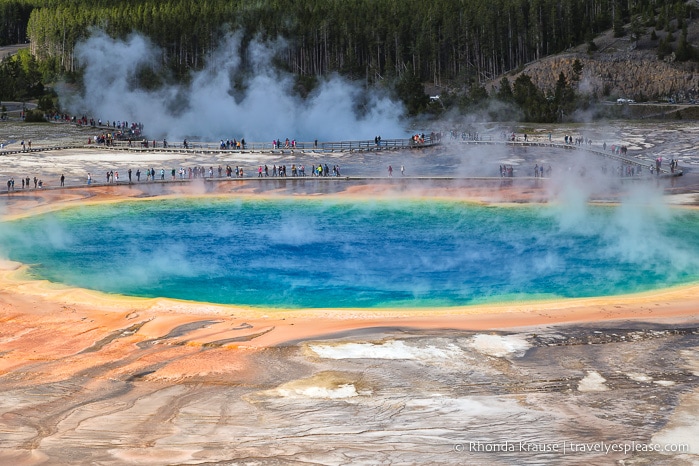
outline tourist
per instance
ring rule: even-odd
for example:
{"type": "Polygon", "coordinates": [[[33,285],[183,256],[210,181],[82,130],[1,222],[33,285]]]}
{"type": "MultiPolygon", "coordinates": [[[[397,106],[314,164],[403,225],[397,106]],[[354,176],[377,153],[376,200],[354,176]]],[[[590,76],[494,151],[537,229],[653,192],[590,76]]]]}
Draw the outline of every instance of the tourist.
{"type": "Polygon", "coordinates": [[[89,186],[91,185],[92,177],[91,179],[91,175],[89,172],[87,175],[87,185],[89,186]]]}
{"type": "Polygon", "coordinates": [[[391,165],[389,165],[388,168],[388,176],[391,177],[392,177],[393,169],[391,165]]]}
{"type": "Polygon", "coordinates": [[[64,185],[65,177],[63,173],[60,178],[60,185],[62,188],[65,184],[64,185]]]}

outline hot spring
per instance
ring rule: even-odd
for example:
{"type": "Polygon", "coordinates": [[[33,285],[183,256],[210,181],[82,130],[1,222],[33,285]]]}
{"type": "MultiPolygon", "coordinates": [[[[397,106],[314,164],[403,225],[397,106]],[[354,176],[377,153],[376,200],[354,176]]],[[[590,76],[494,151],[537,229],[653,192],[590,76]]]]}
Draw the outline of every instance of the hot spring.
{"type": "Polygon", "coordinates": [[[428,200],[274,199],[189,198],[125,202],[81,207],[4,222],[0,230],[0,247],[6,258],[28,264],[33,277],[79,287],[132,296],[159,297],[260,307],[309,308],[440,307],[499,302],[611,295],[644,291],[697,281],[699,274],[699,214],[694,211],[643,206],[588,206],[574,213],[561,206],[486,206],[460,202],[428,200]]]}

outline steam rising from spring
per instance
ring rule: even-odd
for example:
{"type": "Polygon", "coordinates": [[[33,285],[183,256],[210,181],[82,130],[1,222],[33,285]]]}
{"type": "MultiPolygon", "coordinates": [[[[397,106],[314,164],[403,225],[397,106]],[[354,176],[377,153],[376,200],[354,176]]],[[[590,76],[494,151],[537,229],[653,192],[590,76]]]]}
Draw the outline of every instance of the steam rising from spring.
{"type": "Polygon", "coordinates": [[[294,138],[300,141],[358,139],[372,139],[377,135],[384,137],[403,137],[405,132],[401,120],[403,106],[375,90],[365,90],[357,84],[336,75],[322,78],[316,89],[305,100],[293,92],[293,76],[273,67],[274,57],[283,46],[281,40],[273,43],[256,40],[243,48],[240,34],[227,35],[203,70],[193,73],[190,83],[168,86],[155,90],[138,89],[134,84],[139,72],[158,64],[161,53],[149,40],[138,34],[133,34],[125,40],[112,39],[103,32],[98,32],[76,46],[76,57],[84,67],[84,92],[78,95],[62,88],[60,97],[68,110],[75,114],[110,121],[142,122],[149,137],[177,140],[187,136],[209,140],[244,138],[250,141],[266,141],[276,138],[294,138]],[[234,79],[244,76],[242,86],[234,86],[234,79]],[[250,70],[242,68],[242,56],[246,57],[250,70]]]}
{"type": "Polygon", "coordinates": [[[494,208],[460,203],[387,200],[372,203],[330,200],[233,201],[227,199],[169,200],[88,207],[9,222],[0,231],[0,247],[11,260],[32,264],[38,276],[72,285],[118,293],[259,306],[314,308],[397,307],[441,307],[484,302],[620,294],[691,282],[699,278],[699,237],[695,234],[698,216],[690,211],[668,213],[661,203],[631,203],[616,207],[590,207],[585,215],[574,212],[566,219],[567,205],[494,208]]]}

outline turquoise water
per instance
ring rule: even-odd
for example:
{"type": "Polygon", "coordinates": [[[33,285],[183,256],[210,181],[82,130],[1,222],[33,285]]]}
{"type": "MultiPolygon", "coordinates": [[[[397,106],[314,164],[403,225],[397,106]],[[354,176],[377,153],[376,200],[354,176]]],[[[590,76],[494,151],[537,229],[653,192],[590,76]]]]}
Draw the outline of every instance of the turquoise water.
{"type": "Polygon", "coordinates": [[[443,201],[366,201],[305,199],[293,200],[186,199],[146,201],[82,207],[3,223],[0,228],[0,250],[10,259],[30,264],[32,275],[61,283],[113,293],[149,297],[161,296],[196,301],[285,308],[404,307],[452,306],[501,301],[624,294],[696,281],[699,275],[699,214],[644,206],[590,207],[575,212],[561,207],[493,207],[443,201]]]}

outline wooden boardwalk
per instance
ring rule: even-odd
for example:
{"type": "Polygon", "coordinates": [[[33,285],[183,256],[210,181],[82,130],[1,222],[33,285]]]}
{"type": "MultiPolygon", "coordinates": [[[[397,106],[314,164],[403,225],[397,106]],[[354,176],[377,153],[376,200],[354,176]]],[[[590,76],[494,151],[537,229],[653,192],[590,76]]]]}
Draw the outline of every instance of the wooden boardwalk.
{"type": "MultiPolygon", "coordinates": [[[[169,144],[165,148],[161,143],[153,148],[151,140],[147,146],[141,142],[114,141],[111,145],[95,144],[43,146],[23,149],[19,148],[0,149],[0,156],[77,149],[138,152],[159,152],[185,154],[208,154],[212,155],[227,154],[262,153],[278,155],[342,153],[394,151],[412,149],[423,149],[437,146],[442,143],[428,139],[424,143],[416,144],[410,139],[398,139],[382,140],[379,145],[370,140],[327,142],[307,142],[297,143],[295,147],[273,147],[271,143],[247,143],[244,148],[222,149],[219,143],[203,142],[192,142],[185,148],[183,144],[169,144]]],[[[656,164],[641,160],[634,156],[617,154],[609,150],[600,150],[587,145],[565,144],[552,142],[532,141],[484,140],[452,140],[449,144],[475,146],[484,145],[503,145],[515,147],[542,147],[563,150],[573,150],[586,152],[624,164],[629,164],[643,169],[646,173],[650,173],[651,166],[654,170],[656,164]]],[[[666,176],[682,176],[682,170],[671,171],[661,166],[660,174],[666,176]]]]}
{"type": "MultiPolygon", "coordinates": [[[[610,150],[601,150],[588,145],[567,144],[544,141],[510,141],[502,140],[498,141],[494,140],[468,140],[466,141],[458,141],[459,144],[472,145],[505,145],[515,147],[543,147],[560,149],[581,151],[616,161],[621,163],[635,166],[646,170],[646,173],[650,173],[651,166],[655,171],[655,164],[650,162],[640,160],[634,156],[616,154],[610,150]]],[[[678,169],[673,172],[666,168],[661,167],[660,174],[667,176],[682,176],[682,170],[678,169]]]]}
{"type": "MultiPolygon", "coordinates": [[[[188,142],[186,147],[181,143],[168,143],[166,148],[162,141],[148,141],[147,146],[141,141],[136,142],[120,141],[115,141],[108,146],[100,145],[99,147],[111,150],[150,151],[180,153],[214,154],[227,153],[247,153],[292,154],[348,152],[363,152],[386,151],[427,148],[439,145],[439,142],[432,141],[428,138],[424,143],[413,143],[412,139],[398,139],[382,140],[378,144],[371,140],[323,142],[298,142],[294,145],[281,145],[277,148],[271,143],[254,142],[245,144],[243,148],[225,148],[219,143],[194,141],[188,142]]],[[[87,147],[94,147],[90,143],[87,147]]]]}
{"type": "Polygon", "coordinates": [[[164,146],[162,142],[155,141],[156,145],[150,140],[146,146],[144,140],[134,141],[114,141],[109,145],[92,143],[34,147],[30,149],[18,147],[0,149],[0,155],[10,155],[37,152],[78,149],[94,149],[114,151],[179,153],[186,154],[262,153],[282,155],[315,153],[319,154],[341,152],[369,152],[392,151],[410,149],[422,149],[437,146],[440,142],[434,142],[428,139],[423,143],[413,143],[412,139],[398,139],[382,140],[379,144],[369,140],[326,142],[300,142],[293,146],[273,147],[272,143],[262,143],[258,142],[246,143],[245,148],[221,148],[220,143],[194,141],[188,143],[186,148],[183,143],[164,146]]]}

